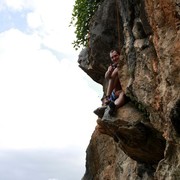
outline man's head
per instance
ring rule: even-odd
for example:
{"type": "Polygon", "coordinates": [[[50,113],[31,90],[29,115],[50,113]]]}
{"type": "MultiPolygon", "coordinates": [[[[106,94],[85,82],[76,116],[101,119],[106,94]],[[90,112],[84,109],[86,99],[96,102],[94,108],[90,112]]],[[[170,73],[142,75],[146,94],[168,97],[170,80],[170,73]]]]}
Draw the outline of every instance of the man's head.
{"type": "Polygon", "coordinates": [[[120,54],[118,50],[111,50],[110,52],[110,56],[111,60],[113,63],[114,64],[118,63],[120,54]]]}

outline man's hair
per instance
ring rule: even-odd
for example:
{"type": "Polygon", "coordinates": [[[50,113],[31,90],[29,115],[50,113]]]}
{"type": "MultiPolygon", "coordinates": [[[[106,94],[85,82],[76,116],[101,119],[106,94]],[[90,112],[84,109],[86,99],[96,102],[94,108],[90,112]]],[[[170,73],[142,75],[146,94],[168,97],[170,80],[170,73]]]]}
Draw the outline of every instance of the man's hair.
{"type": "Polygon", "coordinates": [[[117,49],[112,49],[110,52],[110,54],[114,52],[114,51],[117,52],[118,55],[120,55],[120,51],[117,49]]]}

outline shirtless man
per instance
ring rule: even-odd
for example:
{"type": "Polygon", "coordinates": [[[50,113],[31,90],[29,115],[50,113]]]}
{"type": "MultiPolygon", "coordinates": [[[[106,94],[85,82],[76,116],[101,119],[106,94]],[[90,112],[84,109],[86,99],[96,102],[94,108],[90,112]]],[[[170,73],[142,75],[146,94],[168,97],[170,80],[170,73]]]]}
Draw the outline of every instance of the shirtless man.
{"type": "Polygon", "coordinates": [[[105,95],[103,99],[102,100],[102,107],[97,108],[94,112],[97,115],[101,118],[103,117],[105,109],[109,106],[109,115],[113,116],[117,109],[125,104],[125,95],[123,91],[122,90],[120,81],[118,75],[118,70],[120,53],[116,50],[111,50],[110,52],[110,56],[112,63],[108,68],[105,74],[105,78],[108,82],[107,90],[105,95]]]}
{"type": "Polygon", "coordinates": [[[125,95],[123,91],[122,90],[120,81],[118,75],[118,65],[120,53],[116,50],[111,50],[110,52],[110,56],[112,63],[108,68],[105,74],[105,79],[109,80],[108,81],[108,84],[105,99],[103,104],[105,105],[109,105],[110,108],[109,113],[111,115],[113,115],[116,110],[120,107],[125,104],[125,95]]]}

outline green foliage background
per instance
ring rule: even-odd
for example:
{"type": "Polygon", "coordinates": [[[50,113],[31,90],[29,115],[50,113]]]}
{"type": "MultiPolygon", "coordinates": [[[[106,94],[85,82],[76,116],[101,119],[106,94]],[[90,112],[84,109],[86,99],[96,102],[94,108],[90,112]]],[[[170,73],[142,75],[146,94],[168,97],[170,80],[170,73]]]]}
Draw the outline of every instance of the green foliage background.
{"type": "Polygon", "coordinates": [[[76,49],[76,50],[80,48],[80,46],[87,46],[88,41],[89,25],[91,19],[98,7],[102,1],[103,0],[76,0],[73,8],[72,17],[70,24],[75,26],[75,30],[76,40],[72,43],[74,48],[76,49]]]}

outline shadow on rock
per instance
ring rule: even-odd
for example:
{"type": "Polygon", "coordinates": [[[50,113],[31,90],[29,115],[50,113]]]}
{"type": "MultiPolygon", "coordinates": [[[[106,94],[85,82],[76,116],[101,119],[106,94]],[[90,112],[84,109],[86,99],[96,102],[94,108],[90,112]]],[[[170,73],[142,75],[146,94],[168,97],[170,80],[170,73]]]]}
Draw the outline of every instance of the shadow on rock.
{"type": "Polygon", "coordinates": [[[112,117],[108,115],[108,109],[105,110],[104,116],[100,119],[97,120],[98,125],[101,127],[103,133],[113,137],[120,147],[128,156],[137,161],[143,163],[155,164],[157,163],[164,157],[165,141],[160,132],[157,131],[149,122],[144,116],[143,113],[136,109],[132,103],[129,103],[118,109],[116,116],[112,117]]]}

